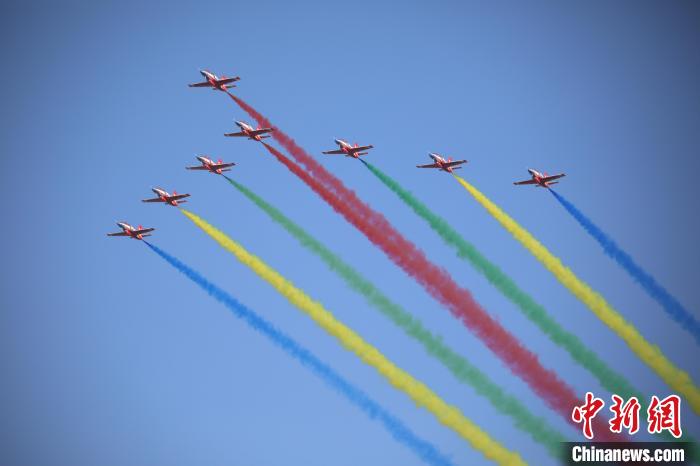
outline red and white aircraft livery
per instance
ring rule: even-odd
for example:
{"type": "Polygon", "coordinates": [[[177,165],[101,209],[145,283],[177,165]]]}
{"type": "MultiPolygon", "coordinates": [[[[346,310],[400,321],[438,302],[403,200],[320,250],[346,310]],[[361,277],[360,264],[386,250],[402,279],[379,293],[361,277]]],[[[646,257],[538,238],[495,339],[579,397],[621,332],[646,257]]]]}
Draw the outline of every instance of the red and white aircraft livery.
{"type": "Polygon", "coordinates": [[[225,163],[220,159],[216,163],[206,156],[200,155],[195,158],[200,161],[202,165],[194,166],[189,166],[185,169],[192,170],[206,170],[210,172],[210,173],[222,175],[224,171],[225,172],[230,171],[230,167],[237,165],[234,163],[225,163]]]}
{"type": "Polygon", "coordinates": [[[117,225],[124,231],[115,233],[108,233],[107,236],[125,236],[133,238],[131,239],[142,240],[144,237],[153,236],[149,233],[155,230],[154,228],[143,228],[140,224],[137,228],[125,222],[117,222],[117,225]]]}
{"type": "Polygon", "coordinates": [[[357,158],[368,153],[367,150],[374,148],[372,145],[360,146],[356,143],[354,146],[347,142],[341,139],[334,139],[335,143],[339,146],[339,149],[335,150],[321,152],[324,154],[331,155],[344,155],[348,157],[357,158]]]}
{"type": "Polygon", "coordinates": [[[541,173],[534,169],[528,168],[528,172],[530,173],[532,177],[530,180],[519,181],[512,184],[517,185],[524,185],[533,184],[537,187],[543,187],[547,188],[551,185],[559,183],[556,181],[552,181],[563,177],[567,175],[563,173],[555,175],[549,175],[546,173],[541,173]]]}
{"type": "Polygon", "coordinates": [[[417,165],[416,168],[434,168],[450,173],[454,170],[464,168],[460,166],[458,166],[468,162],[467,160],[460,160],[454,161],[450,158],[446,159],[436,153],[428,153],[429,157],[433,159],[434,163],[425,165],[417,165]]]}
{"type": "Polygon", "coordinates": [[[274,131],[274,128],[261,128],[260,126],[256,129],[250,125],[242,121],[235,121],[235,124],[241,128],[241,132],[231,133],[225,133],[224,136],[229,137],[247,137],[248,139],[255,140],[261,142],[261,140],[265,138],[269,138],[270,136],[264,134],[274,131]]]}
{"type": "Polygon", "coordinates": [[[197,83],[189,84],[188,87],[209,87],[213,90],[227,91],[227,87],[237,87],[231,83],[240,80],[239,76],[230,78],[224,76],[218,77],[213,73],[207,70],[200,70],[200,74],[206,79],[206,81],[197,83]]]}
{"type": "Polygon", "coordinates": [[[150,199],[145,199],[141,202],[162,202],[168,204],[172,206],[177,206],[188,201],[180,200],[190,196],[190,194],[179,194],[175,191],[171,194],[161,188],[152,188],[152,190],[158,197],[150,199]]]}

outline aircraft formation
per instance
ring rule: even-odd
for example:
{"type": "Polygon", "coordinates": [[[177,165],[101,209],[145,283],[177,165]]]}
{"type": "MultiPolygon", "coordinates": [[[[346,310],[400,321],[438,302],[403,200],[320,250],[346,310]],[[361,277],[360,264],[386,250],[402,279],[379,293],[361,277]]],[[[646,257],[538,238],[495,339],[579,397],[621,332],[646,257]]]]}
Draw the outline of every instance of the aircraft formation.
{"type": "MultiPolygon", "coordinates": [[[[208,70],[204,69],[199,71],[205,81],[188,84],[191,88],[209,88],[215,91],[228,92],[228,88],[237,87],[233,83],[239,81],[240,77],[233,77],[219,76],[208,70]]],[[[235,125],[241,130],[237,132],[223,133],[227,137],[241,137],[260,142],[264,139],[270,137],[270,133],[274,131],[274,127],[256,127],[244,121],[234,121],[235,125]]],[[[343,139],[337,138],[333,140],[339,148],[333,150],[323,151],[323,155],[342,155],[346,157],[357,159],[368,154],[373,145],[366,145],[352,144],[343,139]]],[[[222,175],[236,165],[234,162],[223,162],[220,158],[216,162],[206,155],[197,155],[196,158],[201,165],[184,167],[189,170],[207,171],[213,174],[222,175]]],[[[429,152],[428,156],[432,159],[433,163],[415,166],[419,168],[428,168],[451,173],[455,170],[463,168],[462,165],[469,162],[465,160],[454,160],[450,157],[445,157],[437,153],[429,152]]],[[[174,190],[172,194],[162,188],[156,187],[151,189],[157,197],[141,200],[147,203],[160,203],[176,207],[186,202],[185,198],[190,197],[190,194],[179,194],[174,190]]],[[[531,178],[526,180],[513,182],[514,185],[530,185],[546,188],[558,183],[557,179],[564,177],[564,173],[549,175],[528,167],[531,178]]],[[[116,224],[121,228],[122,232],[108,234],[108,236],[124,236],[139,240],[150,235],[154,228],[134,227],[124,221],[120,221],[116,224]]]]}
{"type": "MultiPolygon", "coordinates": [[[[466,327],[482,340],[497,357],[556,413],[577,428],[579,423],[572,414],[571,407],[582,409],[574,389],[552,369],[541,364],[537,356],[496,320],[472,297],[469,290],[454,282],[450,274],[431,262],[418,248],[332,174],[251,106],[228,91],[240,78],[219,77],[208,70],[201,70],[206,81],[188,85],[192,87],[205,87],[225,93],[258,123],[257,128],[243,121],[234,121],[240,131],[223,134],[259,142],[276,158],[419,284],[466,327]],[[295,161],[288,159],[281,151],[262,141],[273,136],[295,161]]],[[[184,168],[221,175],[311,251],[317,254],[344,280],[448,368],[459,381],[472,386],[498,410],[514,419],[517,426],[557,457],[565,437],[531,413],[516,397],[506,394],[491,380],[425,328],[406,311],[386,298],[368,281],[291,220],[224,173],[232,170],[236,163],[217,160],[207,155],[196,155],[198,164],[184,168]]],[[[198,227],[274,288],[344,346],[373,367],[395,387],[460,435],[487,458],[505,466],[525,465],[518,454],[507,449],[460,412],[392,362],[327,310],[234,240],[194,213],[182,207],[181,212],[198,227]],[[377,356],[366,360],[363,356],[370,353],[377,356]]],[[[431,163],[415,166],[454,174],[453,178],[566,288],[600,320],[624,341],[631,350],[671,388],[685,397],[694,413],[700,413],[700,391],[682,370],[666,357],[656,345],[649,341],[620,313],[523,227],[469,182],[453,173],[469,162],[429,152],[431,163]]],[[[492,263],[454,229],[390,177],[361,158],[366,168],[395,193],[449,245],[453,248],[548,336],[552,342],[566,351],[611,393],[634,393],[627,382],[570,331],[560,325],[499,266],[492,263]]],[[[529,178],[512,183],[546,188],[557,200],[628,274],[677,321],[700,342],[700,322],[569,201],[550,187],[566,176],[564,172],[552,175],[528,167],[529,178]]],[[[174,257],[145,240],[146,245],[261,333],[275,328],[261,320],[250,310],[174,257]]],[[[375,147],[335,138],[336,148],[321,153],[359,159],[375,147]]],[[[141,201],[179,207],[191,195],[152,186],[155,196],[141,201]]],[[[399,441],[413,447],[427,463],[442,466],[450,462],[425,456],[424,441],[409,438],[402,429],[396,436],[399,441]]],[[[116,224],[123,231],[107,234],[141,240],[150,236],[154,228],[135,227],[123,221],[116,224]]],[[[600,441],[625,439],[601,420],[596,428],[600,441]]],[[[284,348],[292,348],[287,337],[274,330],[269,336],[284,348]]],[[[677,432],[666,433],[676,439],[681,438],[680,421],[677,432]]],[[[341,389],[352,401],[358,402],[354,391],[345,392],[341,389]]],[[[289,353],[295,357],[308,353],[293,349],[289,353]]],[[[387,429],[396,434],[396,423],[391,421],[387,429]]],[[[376,408],[371,408],[371,416],[376,417],[376,408]]]]}

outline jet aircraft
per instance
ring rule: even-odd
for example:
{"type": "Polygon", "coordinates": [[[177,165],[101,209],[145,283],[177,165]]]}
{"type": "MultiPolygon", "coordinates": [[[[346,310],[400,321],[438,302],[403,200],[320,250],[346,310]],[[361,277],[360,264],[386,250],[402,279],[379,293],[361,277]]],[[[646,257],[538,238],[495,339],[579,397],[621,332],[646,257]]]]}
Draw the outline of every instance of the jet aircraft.
{"type": "Polygon", "coordinates": [[[468,162],[467,160],[458,160],[454,161],[450,158],[445,159],[440,155],[436,153],[428,153],[429,157],[433,159],[434,163],[425,165],[417,165],[416,168],[434,168],[450,173],[454,170],[464,168],[459,166],[468,162]]]}
{"type": "Polygon", "coordinates": [[[175,191],[171,194],[161,188],[156,187],[151,189],[157,196],[156,198],[146,199],[142,200],[142,202],[150,202],[148,203],[157,202],[161,202],[175,207],[182,203],[188,202],[183,200],[181,200],[190,196],[190,194],[179,194],[175,191]]]}
{"type": "Polygon", "coordinates": [[[274,128],[261,128],[260,126],[256,129],[249,124],[245,122],[241,121],[235,121],[235,124],[241,128],[240,132],[229,133],[225,133],[224,136],[229,137],[247,137],[248,139],[255,140],[262,143],[262,139],[271,137],[267,133],[274,131],[274,128]]]}
{"type": "Polygon", "coordinates": [[[206,156],[200,155],[195,158],[202,163],[201,165],[195,166],[189,166],[185,169],[192,170],[206,170],[211,173],[220,175],[224,172],[230,171],[230,167],[237,165],[233,162],[229,163],[225,163],[220,159],[216,162],[206,156]]]}
{"type": "Polygon", "coordinates": [[[112,233],[108,233],[107,236],[126,236],[138,240],[142,240],[144,237],[153,236],[149,233],[155,230],[155,228],[143,228],[140,224],[137,228],[125,222],[117,222],[117,225],[123,230],[120,232],[112,233]]]}
{"type": "Polygon", "coordinates": [[[323,154],[330,155],[344,155],[348,157],[357,158],[363,155],[366,155],[368,150],[374,147],[371,145],[363,146],[359,146],[357,143],[353,145],[344,140],[340,139],[334,139],[335,143],[340,147],[336,150],[324,151],[323,154]]]}
{"type": "Polygon", "coordinates": [[[229,78],[224,76],[218,77],[213,73],[207,70],[200,70],[200,74],[205,78],[205,81],[191,84],[187,85],[190,87],[208,87],[213,90],[226,91],[228,87],[237,87],[232,83],[241,79],[238,77],[233,77],[229,78]]]}
{"type": "Polygon", "coordinates": [[[513,183],[515,185],[527,185],[531,184],[540,187],[549,188],[551,185],[559,183],[558,181],[552,181],[567,176],[563,173],[555,175],[549,175],[546,173],[541,173],[534,169],[528,168],[528,172],[531,174],[531,179],[522,181],[518,181],[513,183]]]}

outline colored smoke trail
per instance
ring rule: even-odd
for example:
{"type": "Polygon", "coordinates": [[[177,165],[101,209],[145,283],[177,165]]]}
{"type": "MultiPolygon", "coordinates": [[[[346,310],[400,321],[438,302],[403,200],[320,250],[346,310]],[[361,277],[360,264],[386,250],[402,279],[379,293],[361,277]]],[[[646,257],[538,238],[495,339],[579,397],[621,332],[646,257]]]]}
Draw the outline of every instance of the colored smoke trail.
{"type": "Polygon", "coordinates": [[[700,392],[687,373],[681,370],[668,360],[658,347],[647,342],[634,326],[630,324],[600,295],[578,277],[529,233],[474,187],[459,176],[454,175],[458,182],[516,239],[560,281],[568,290],[588,307],[591,311],[623,340],[641,360],[653,370],[674,390],[685,397],[686,401],[696,413],[700,414],[700,392]]]}
{"type": "Polygon", "coordinates": [[[700,324],[690,312],[672,295],[647,272],[633,260],[631,256],[623,250],[606,234],[598,227],[575,206],[560,194],[551,189],[551,193],[567,211],[600,245],[606,254],[622,267],[644,290],[649,296],[659,303],[670,317],[678,323],[695,338],[700,343],[700,324]]]}
{"type": "Polygon", "coordinates": [[[207,280],[201,275],[174,257],[150,243],[145,242],[152,250],[208,293],[212,297],[226,306],[236,317],[241,319],[257,332],[265,336],[304,366],[310,369],[315,374],[359,408],[372,419],[380,422],[391,434],[395,439],[409,448],[418,456],[427,463],[437,466],[449,466],[453,463],[432,444],[422,439],[405,426],[402,422],[357,388],[344,379],[331,368],[302,346],[224,291],[207,280]]]}
{"type": "Polygon", "coordinates": [[[566,350],[572,358],[584,367],[596,377],[604,388],[627,399],[635,395],[640,400],[644,398],[620,375],[615,372],[574,334],[565,330],[548,314],[546,310],[499,268],[483,256],[472,244],[467,241],[444,220],[433,212],[393,179],[368,162],[362,161],[373,174],[402,200],[419,216],[424,219],[437,234],[448,244],[456,249],[458,257],[466,260],[505,296],[509,299],[556,344],[566,350]]]}
{"type": "MultiPolygon", "coordinates": [[[[536,355],[523,346],[517,339],[492,318],[474,301],[469,292],[459,287],[445,270],[429,262],[422,252],[393,228],[383,217],[361,202],[346,202],[347,196],[342,199],[334,192],[323,185],[302,168],[273,147],[263,144],[272,155],[305,183],[336,211],[357,228],[374,244],[385,252],[388,257],[419,283],[436,299],[448,308],[452,314],[471,330],[508,366],[511,371],[525,381],[549,406],[569,423],[573,423],[570,416],[572,408],[579,403],[575,392],[552,371],[544,368],[540,363],[536,355]]],[[[603,441],[612,441],[621,437],[610,433],[605,423],[598,419],[594,419],[603,441]]]]}
{"type": "MultiPolygon", "coordinates": [[[[459,287],[445,270],[431,263],[415,245],[406,239],[380,214],[363,202],[337,178],[327,171],[289,137],[277,128],[272,135],[308,172],[269,145],[264,144],[268,151],[320,196],[336,211],[360,231],[439,302],[449,309],[451,313],[473,332],[508,366],[510,370],[528,384],[536,394],[569,423],[573,423],[570,416],[572,408],[580,402],[574,391],[552,371],[543,367],[535,354],[528,350],[511,334],[483,310],[466,289],[459,287]]],[[[229,94],[232,99],[261,125],[274,127],[265,117],[239,98],[229,94]]],[[[603,432],[603,441],[620,440],[620,436],[610,434],[605,423],[595,419],[594,423],[599,424],[598,432],[603,432]]]]}
{"type": "Polygon", "coordinates": [[[347,349],[353,352],[363,361],[383,376],[396,388],[407,394],[417,405],[425,408],[443,424],[457,433],[488,459],[504,465],[521,465],[525,464],[518,454],[508,450],[462,414],[458,408],[449,405],[425,385],[395,365],[373,346],[362,339],[359,335],[339,321],[319,303],[315,301],[258,258],[247,251],[240,245],[193,213],[180,209],[188,218],[246,266],[271,285],[291,303],[306,314],[328,333],[333,336],[347,349]]]}
{"type": "Polygon", "coordinates": [[[434,357],[447,367],[457,379],[472,386],[479,394],[487,398],[496,409],[514,419],[517,426],[546,447],[553,456],[560,457],[562,453],[561,443],[566,441],[564,437],[547,425],[545,420],[532,414],[527,407],[516,398],[508,394],[476,367],[444,343],[441,337],[433,334],[417,319],[387,297],[369,281],[302,228],[246,187],[230,178],[226,177],[233,186],[286,230],[305,247],[317,255],[354,290],[362,295],[376,308],[410,336],[422,344],[427,353],[434,357]]]}

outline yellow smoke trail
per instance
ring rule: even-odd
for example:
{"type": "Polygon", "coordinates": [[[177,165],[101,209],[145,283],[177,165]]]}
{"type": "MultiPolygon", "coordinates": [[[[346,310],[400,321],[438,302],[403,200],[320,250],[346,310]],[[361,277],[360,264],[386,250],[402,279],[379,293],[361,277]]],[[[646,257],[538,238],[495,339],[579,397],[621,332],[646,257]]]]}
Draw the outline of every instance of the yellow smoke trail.
{"type": "Polygon", "coordinates": [[[245,265],[270,284],[291,303],[304,312],[326,331],[339,340],[344,347],[357,355],[366,363],[373,367],[395,387],[404,392],[419,406],[425,407],[429,411],[443,424],[456,432],[489,459],[501,465],[522,465],[526,464],[518,454],[507,449],[463,415],[459,409],[448,404],[429,388],[395,365],[374,347],[362,339],[359,335],[339,321],[319,303],[315,301],[283,277],[222,232],[191,212],[181,209],[184,214],[200,228],[245,265]]]}
{"type": "Polygon", "coordinates": [[[659,347],[651,344],[600,295],[578,277],[528,232],[473,186],[460,177],[455,175],[457,180],[478,202],[567,288],[624,341],[640,359],[659,375],[668,385],[683,396],[696,413],[700,414],[700,392],[687,373],[676,367],[661,351],[659,347]]]}

